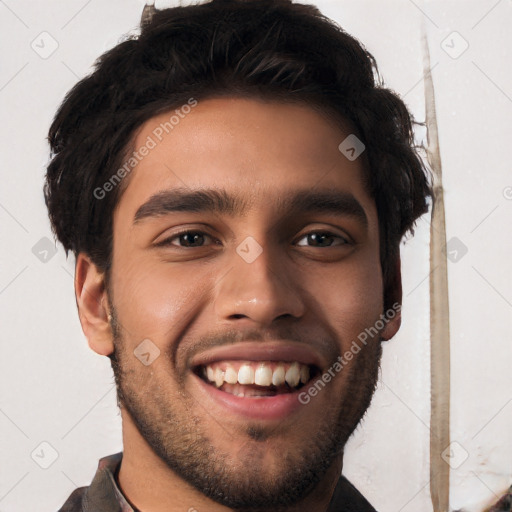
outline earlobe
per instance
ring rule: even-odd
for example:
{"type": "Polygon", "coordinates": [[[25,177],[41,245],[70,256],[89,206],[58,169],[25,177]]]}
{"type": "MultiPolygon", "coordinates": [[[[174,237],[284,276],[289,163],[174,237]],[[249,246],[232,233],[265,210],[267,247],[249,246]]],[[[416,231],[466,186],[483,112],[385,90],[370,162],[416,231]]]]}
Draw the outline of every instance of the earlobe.
{"type": "Polygon", "coordinates": [[[393,303],[398,307],[393,307],[389,309],[385,313],[387,322],[381,334],[381,339],[384,341],[388,341],[395,336],[399,329],[401,324],[401,304],[397,303],[393,303]]]}
{"type": "Polygon", "coordinates": [[[107,292],[104,279],[104,275],[90,259],[86,254],[80,253],[77,257],[75,272],[75,292],[80,321],[85,335],[92,350],[99,354],[108,356],[113,352],[114,348],[112,333],[109,320],[110,316],[110,312],[108,307],[107,292]]]}
{"type": "Polygon", "coordinates": [[[381,339],[388,342],[399,330],[401,323],[402,294],[401,263],[399,255],[396,259],[392,276],[388,285],[386,288],[385,301],[387,308],[384,314],[386,320],[386,324],[381,334],[381,339]]]}

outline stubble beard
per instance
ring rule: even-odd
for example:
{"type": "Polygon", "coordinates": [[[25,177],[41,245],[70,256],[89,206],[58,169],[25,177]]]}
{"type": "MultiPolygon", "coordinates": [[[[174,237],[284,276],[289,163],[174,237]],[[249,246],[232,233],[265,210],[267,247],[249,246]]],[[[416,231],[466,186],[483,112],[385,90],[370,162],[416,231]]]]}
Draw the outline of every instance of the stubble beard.
{"type": "Polygon", "coordinates": [[[380,342],[362,349],[359,360],[351,368],[349,400],[336,404],[338,409],[311,434],[300,447],[279,455],[278,467],[274,466],[271,472],[262,467],[262,458],[265,452],[265,441],[279,434],[276,429],[272,430],[250,423],[237,436],[244,436],[246,440],[238,454],[224,453],[215,446],[204,420],[193,413],[198,404],[193,401],[181,382],[179,393],[183,399],[182,410],[187,412],[186,416],[170,402],[169,396],[158,382],[144,379],[144,368],[134,355],[127,350],[115,309],[111,303],[112,327],[115,349],[110,358],[116,384],[118,405],[126,410],[144,439],[154,452],[173,472],[210,499],[234,510],[246,512],[256,512],[270,509],[278,512],[288,510],[308,496],[343,452],[344,446],[369,406],[376,387],[382,349],[380,342]],[[143,387],[137,389],[137,383],[143,383],[143,387]]]}

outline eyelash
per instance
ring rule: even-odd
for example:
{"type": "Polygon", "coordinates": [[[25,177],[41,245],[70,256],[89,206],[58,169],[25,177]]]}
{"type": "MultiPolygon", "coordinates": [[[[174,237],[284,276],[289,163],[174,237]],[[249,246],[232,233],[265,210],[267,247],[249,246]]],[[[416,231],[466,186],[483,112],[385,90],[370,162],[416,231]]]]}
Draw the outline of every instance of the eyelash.
{"type": "MultiPolygon", "coordinates": [[[[164,246],[175,246],[181,248],[188,249],[201,248],[205,246],[192,247],[188,247],[177,245],[172,243],[173,240],[178,239],[182,236],[188,234],[194,234],[205,235],[213,240],[213,237],[205,232],[198,230],[192,230],[188,229],[176,233],[155,245],[159,247],[164,246]]],[[[327,230],[313,230],[303,234],[299,240],[301,240],[306,237],[312,234],[320,235],[340,239],[343,243],[333,246],[338,247],[351,244],[348,238],[331,232],[327,230]]],[[[318,248],[327,248],[334,247],[331,245],[323,247],[318,248]]],[[[313,246],[306,246],[309,247],[315,247],[313,246]]]]}

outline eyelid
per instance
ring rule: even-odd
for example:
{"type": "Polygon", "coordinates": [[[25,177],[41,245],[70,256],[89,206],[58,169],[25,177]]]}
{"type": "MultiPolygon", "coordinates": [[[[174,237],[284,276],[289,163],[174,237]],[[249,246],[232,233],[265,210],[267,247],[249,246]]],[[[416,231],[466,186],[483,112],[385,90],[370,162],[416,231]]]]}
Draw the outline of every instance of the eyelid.
{"type": "MultiPolygon", "coordinates": [[[[171,240],[173,240],[184,234],[191,233],[197,233],[208,237],[215,242],[219,238],[214,236],[206,226],[201,225],[197,227],[190,226],[184,227],[166,237],[158,242],[154,243],[154,246],[158,247],[165,246],[172,246],[184,248],[188,248],[171,243],[171,240]]],[[[353,244],[355,243],[351,236],[346,233],[347,232],[340,233],[333,227],[320,227],[316,228],[311,228],[308,230],[295,237],[295,241],[293,243],[295,244],[302,239],[312,233],[327,235],[341,239],[345,242],[339,245],[353,244]]],[[[205,246],[195,247],[200,248],[205,246]]]]}
{"type": "Polygon", "coordinates": [[[210,239],[215,240],[216,238],[211,234],[203,228],[194,228],[186,227],[188,228],[183,228],[166,236],[160,241],[154,243],[154,246],[158,247],[165,246],[172,246],[180,248],[188,248],[171,243],[171,240],[178,238],[183,234],[192,233],[200,234],[210,238],[210,239]]]}
{"type": "MultiPolygon", "coordinates": [[[[319,230],[312,230],[304,233],[299,236],[294,244],[298,244],[298,242],[313,233],[323,235],[327,235],[331,237],[341,239],[342,243],[334,246],[335,247],[340,247],[345,245],[349,245],[354,244],[349,237],[338,234],[328,230],[323,230],[317,229],[319,230]]],[[[305,245],[302,247],[310,247],[315,248],[314,246],[305,245]]],[[[326,246],[329,247],[333,247],[333,246],[326,246]]],[[[319,248],[324,248],[323,246],[319,248]]]]}
{"type": "Polygon", "coordinates": [[[354,244],[355,242],[352,236],[345,231],[337,227],[331,226],[326,226],[324,223],[323,226],[316,227],[310,228],[305,231],[301,232],[298,236],[295,237],[295,242],[312,233],[316,233],[325,234],[343,239],[348,244],[354,244]]]}

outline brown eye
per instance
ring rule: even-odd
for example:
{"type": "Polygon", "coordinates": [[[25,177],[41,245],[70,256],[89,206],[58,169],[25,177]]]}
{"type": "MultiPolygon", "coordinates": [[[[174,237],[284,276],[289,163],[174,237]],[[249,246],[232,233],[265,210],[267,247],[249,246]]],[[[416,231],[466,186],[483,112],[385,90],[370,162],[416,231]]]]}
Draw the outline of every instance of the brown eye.
{"type": "Polygon", "coordinates": [[[314,231],[316,232],[311,232],[303,236],[296,245],[302,246],[315,247],[323,248],[321,247],[341,246],[349,243],[348,240],[341,236],[330,232],[322,231],[314,231]],[[299,243],[303,240],[306,240],[306,243],[299,243]]]}
{"type": "Polygon", "coordinates": [[[182,234],[174,238],[177,238],[183,246],[190,247],[195,247],[200,246],[203,244],[206,237],[202,233],[198,232],[188,232],[182,234]]]}
{"type": "Polygon", "coordinates": [[[175,246],[187,248],[194,248],[203,247],[209,240],[211,243],[212,237],[200,231],[192,231],[190,230],[175,234],[168,238],[157,244],[159,246],[175,246]]]}

